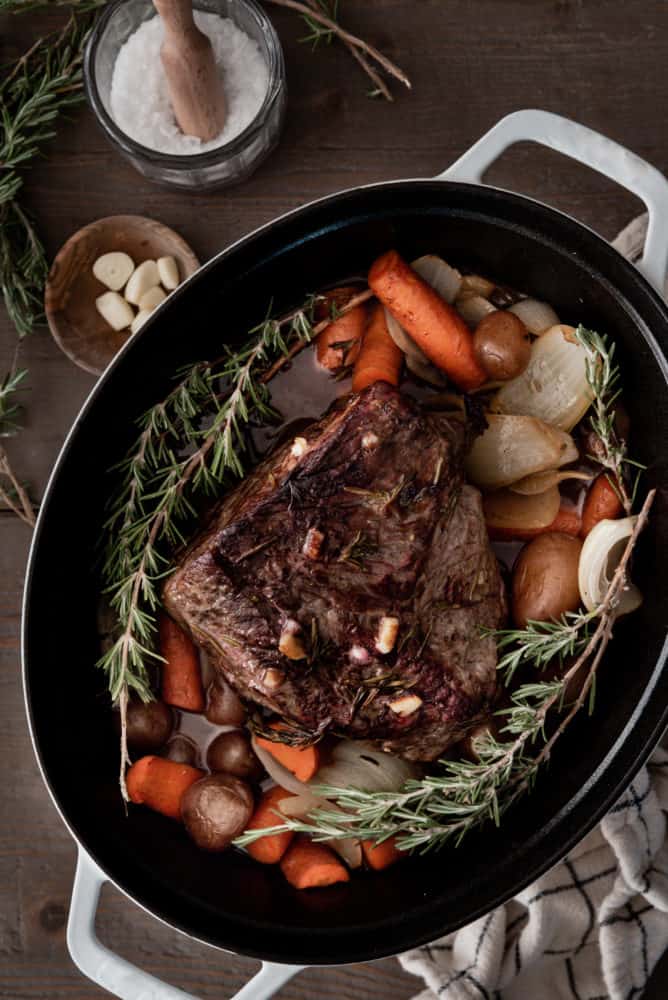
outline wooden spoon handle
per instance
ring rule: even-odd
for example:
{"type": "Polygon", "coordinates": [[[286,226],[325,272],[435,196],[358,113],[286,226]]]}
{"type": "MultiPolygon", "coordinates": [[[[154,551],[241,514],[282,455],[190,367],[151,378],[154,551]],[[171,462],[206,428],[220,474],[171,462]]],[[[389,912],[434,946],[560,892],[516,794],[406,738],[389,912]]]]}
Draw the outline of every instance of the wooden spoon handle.
{"type": "Polygon", "coordinates": [[[166,31],[172,34],[189,35],[195,32],[200,33],[194,22],[192,4],[192,0],[153,0],[154,6],[162,19],[166,31]]]}
{"type": "Polygon", "coordinates": [[[154,5],[164,24],[165,33],[161,49],[161,59],[165,72],[170,99],[177,123],[184,134],[194,136],[206,141],[212,139],[222,131],[225,122],[226,110],[225,96],[210,40],[196,25],[193,17],[192,0],[153,0],[154,5]]]}

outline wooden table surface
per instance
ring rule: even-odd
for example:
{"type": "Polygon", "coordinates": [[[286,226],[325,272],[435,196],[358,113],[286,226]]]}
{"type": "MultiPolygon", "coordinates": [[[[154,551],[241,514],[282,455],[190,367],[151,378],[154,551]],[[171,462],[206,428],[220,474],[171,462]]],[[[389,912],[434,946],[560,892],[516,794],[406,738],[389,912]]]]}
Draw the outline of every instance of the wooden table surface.
{"type": "MultiPolygon", "coordinates": [[[[164,191],[147,183],[109,148],[87,109],[76,111],[27,180],[27,197],[51,257],[73,230],[103,215],[131,212],[158,218],[183,234],[203,261],[233,240],[292,207],[341,188],[386,179],[437,174],[505,113],[529,105],[566,114],[619,140],[664,171],[668,171],[668,4],[663,0],[376,0],[362,4],[343,1],[341,5],[344,22],[397,60],[414,81],[411,94],[395,87],[396,104],[366,99],[367,82],[349,56],[338,44],[314,53],[297,42],[304,30],[292,13],[270,9],[285,47],[290,97],[286,126],[280,147],[250,181],[236,189],[202,197],[164,191]]],[[[34,761],[24,717],[18,661],[20,598],[30,532],[8,514],[0,514],[0,701],[4,716],[0,739],[0,997],[6,1000],[74,998],[86,1000],[108,996],[78,975],[67,954],[64,931],[75,858],[74,848],[47,795],[34,761]]],[[[201,998],[228,997],[257,965],[195,944],[158,924],[115,891],[105,889],[98,919],[99,936],[121,954],[201,998]]],[[[64,436],[94,380],[62,355],[45,329],[25,342],[21,361],[31,369],[25,432],[8,446],[17,472],[39,499],[64,436]]],[[[490,181],[547,200],[611,238],[641,207],[635,197],[584,168],[534,146],[514,148],[490,171],[490,181]]],[[[415,994],[421,984],[388,960],[372,965],[306,972],[282,990],[280,997],[397,1000],[415,994]]],[[[0,16],[0,61],[13,57],[41,32],[59,23],[58,13],[0,16]]],[[[8,368],[15,343],[14,332],[0,307],[0,373],[8,368]]],[[[668,991],[668,963],[665,958],[645,996],[658,998],[668,991]]],[[[55,636],[52,669],[67,669],[67,635],[55,636]]]]}

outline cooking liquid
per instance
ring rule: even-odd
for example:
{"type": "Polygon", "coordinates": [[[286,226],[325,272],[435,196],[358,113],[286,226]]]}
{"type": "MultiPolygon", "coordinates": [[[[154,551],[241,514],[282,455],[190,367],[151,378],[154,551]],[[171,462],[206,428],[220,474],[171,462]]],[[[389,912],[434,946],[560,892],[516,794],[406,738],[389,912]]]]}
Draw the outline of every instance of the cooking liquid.
{"type": "MultiPolygon", "coordinates": [[[[270,426],[263,425],[252,429],[252,443],[258,457],[262,457],[278,445],[300,433],[308,424],[321,417],[334,400],[350,392],[350,377],[337,381],[317,364],[314,347],[305,349],[280,371],[271,382],[271,405],[282,415],[280,423],[270,426]]],[[[177,710],[177,723],[172,738],[177,735],[187,737],[196,747],[197,765],[206,769],[206,748],[218,734],[235,727],[215,725],[199,714],[177,710]]],[[[581,511],[589,484],[582,480],[571,480],[561,484],[562,507],[581,511]]],[[[491,546],[503,568],[510,573],[518,554],[526,543],[522,541],[492,541],[491,546]]],[[[402,384],[402,389],[418,399],[425,399],[438,391],[409,375],[402,384]]],[[[208,662],[203,662],[203,675],[206,686],[216,673],[208,662]]],[[[584,459],[577,467],[593,473],[594,467],[584,459]]]]}

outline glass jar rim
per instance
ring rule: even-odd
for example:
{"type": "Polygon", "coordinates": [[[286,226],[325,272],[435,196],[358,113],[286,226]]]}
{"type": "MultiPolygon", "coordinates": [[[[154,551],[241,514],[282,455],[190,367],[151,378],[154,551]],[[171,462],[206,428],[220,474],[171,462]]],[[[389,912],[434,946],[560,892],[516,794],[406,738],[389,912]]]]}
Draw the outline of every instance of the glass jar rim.
{"type": "Polygon", "coordinates": [[[261,106],[252,120],[237,136],[227,142],[201,153],[187,154],[166,153],[141,144],[132,138],[119,127],[106,109],[100,95],[94,67],[98,48],[104,31],[118,10],[125,5],[126,0],[116,0],[106,6],[93,27],[85,47],[84,58],[84,85],[87,98],[100,124],[110,139],[131,156],[138,156],[166,168],[194,170],[217,164],[240,153],[249,146],[263,127],[270,111],[284,84],[285,74],[283,51],[277,32],[264,11],[254,0],[235,0],[240,6],[244,6],[253,14],[267,42],[269,81],[266,94],[261,106]]]}

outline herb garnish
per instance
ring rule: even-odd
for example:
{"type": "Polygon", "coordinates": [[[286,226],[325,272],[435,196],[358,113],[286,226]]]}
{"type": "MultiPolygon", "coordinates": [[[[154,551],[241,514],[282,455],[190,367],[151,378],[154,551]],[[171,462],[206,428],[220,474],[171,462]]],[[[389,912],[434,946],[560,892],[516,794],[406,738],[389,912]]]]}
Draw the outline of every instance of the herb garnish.
{"type": "MultiPolygon", "coordinates": [[[[126,798],[125,771],[129,763],[125,722],[128,699],[133,694],[145,701],[152,700],[150,666],[160,660],[155,644],[161,583],[170,571],[172,550],[184,543],[187,526],[194,518],[198,499],[216,494],[227,484],[243,475],[247,442],[246,432],[251,422],[275,419],[266,385],[283,364],[330,323],[328,318],[313,326],[314,296],[305,305],[276,320],[268,317],[250,332],[247,345],[215,362],[201,362],[188,369],[163,401],[153,406],[139,421],[140,433],[126,458],[113,470],[119,482],[111,496],[104,525],[103,582],[112,607],[118,617],[118,632],[115,642],[98,663],[108,676],[110,694],[121,711],[121,790],[126,798]]],[[[344,312],[360,303],[358,294],[340,311],[344,312]]]]}

